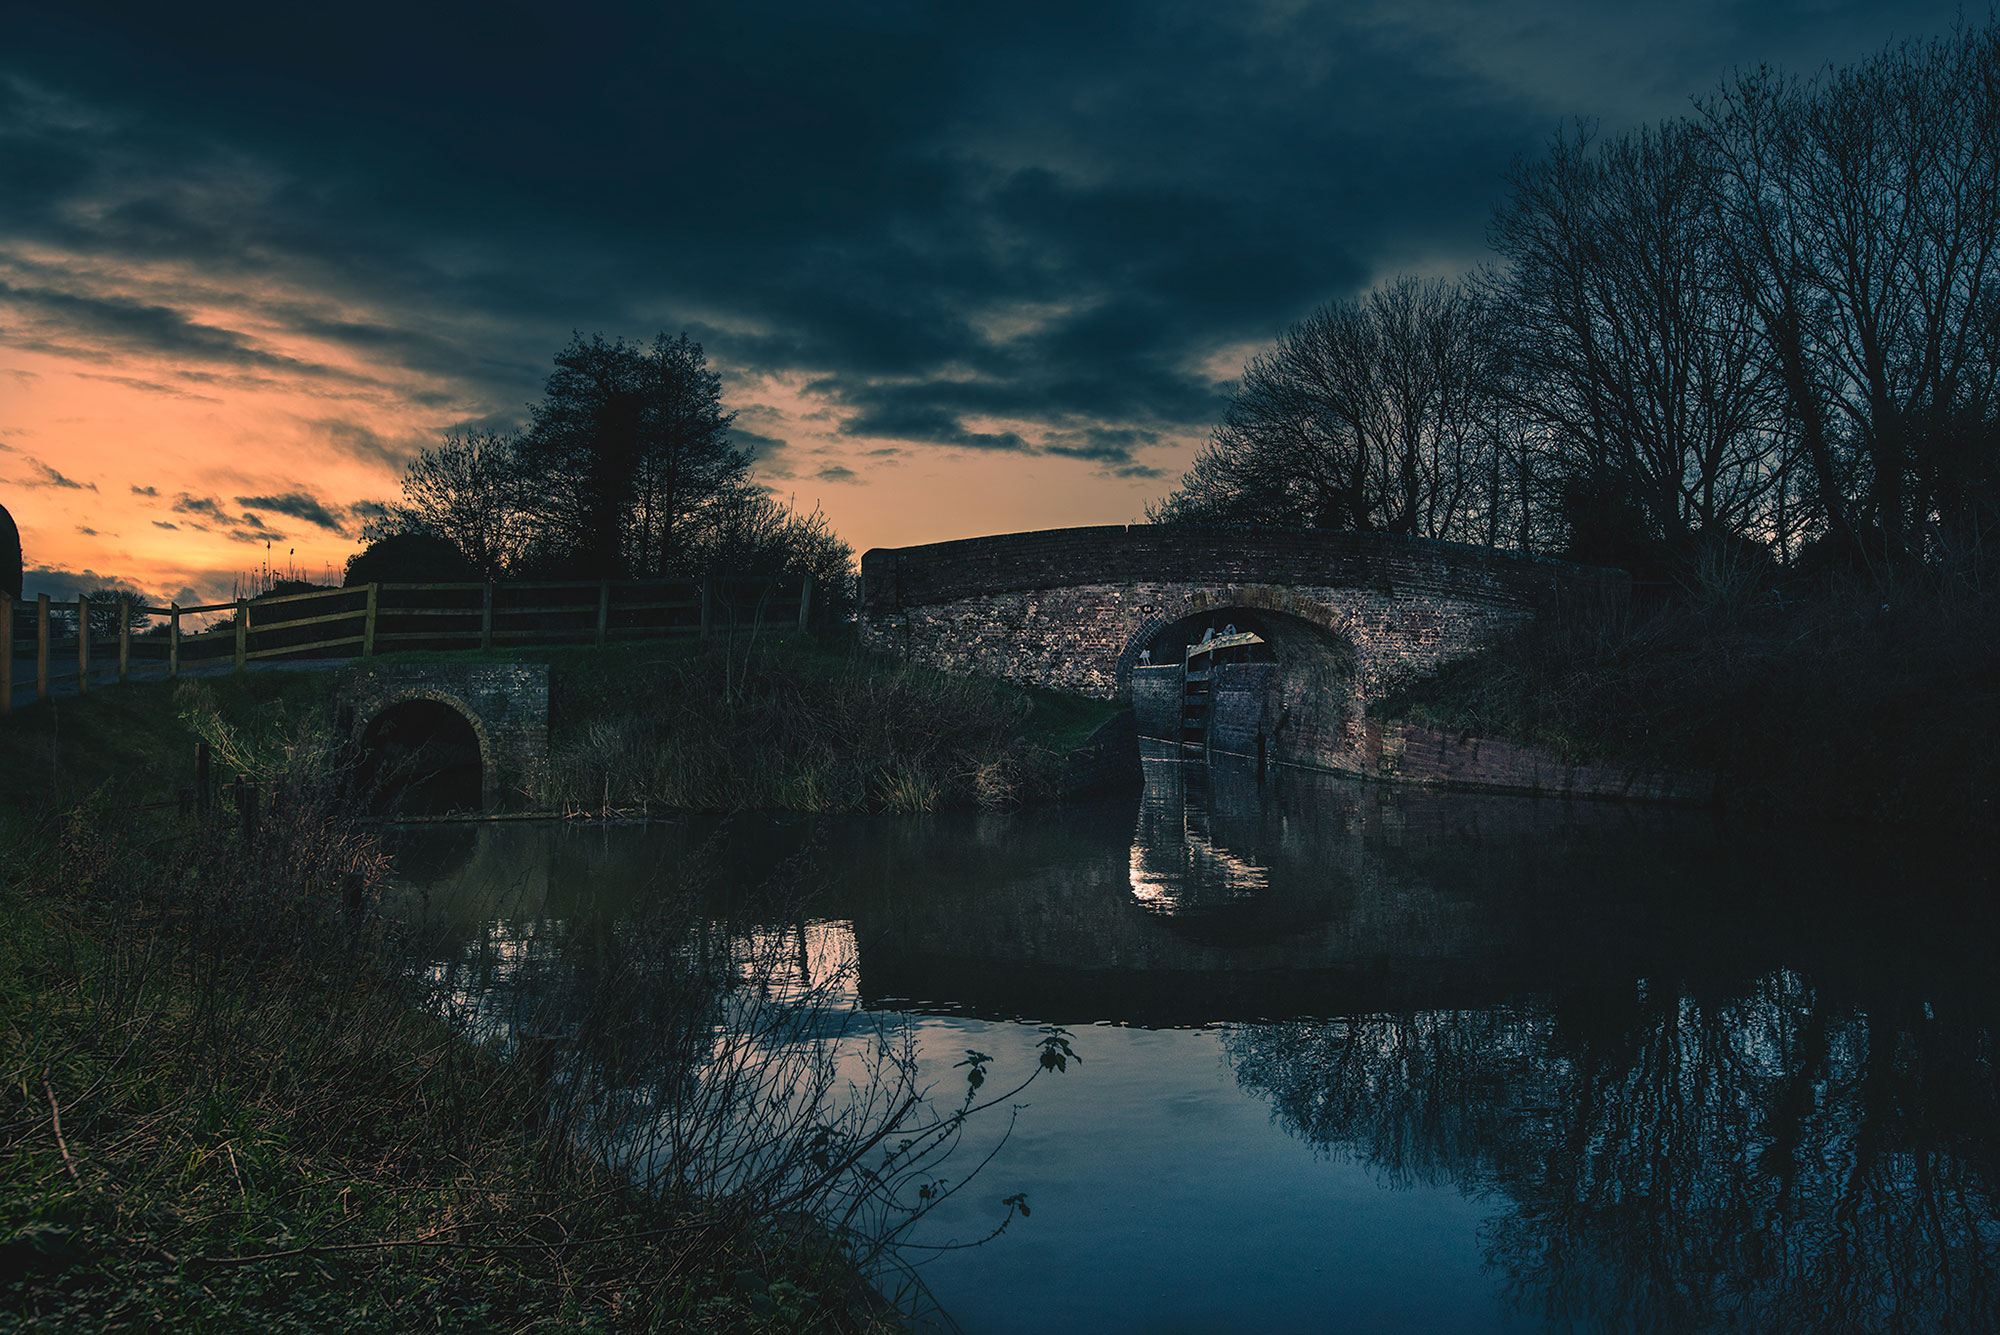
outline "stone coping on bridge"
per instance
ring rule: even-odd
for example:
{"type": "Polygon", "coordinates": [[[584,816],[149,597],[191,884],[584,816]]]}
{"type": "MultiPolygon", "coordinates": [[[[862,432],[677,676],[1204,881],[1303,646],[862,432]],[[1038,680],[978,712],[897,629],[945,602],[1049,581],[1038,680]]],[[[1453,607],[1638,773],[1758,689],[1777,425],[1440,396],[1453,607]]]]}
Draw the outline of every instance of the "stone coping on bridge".
{"type": "Polygon", "coordinates": [[[1009,533],[907,547],[872,549],[862,557],[863,615],[887,615],[907,606],[929,606],[982,595],[1066,586],[1179,583],[1355,587],[1414,593],[1470,593],[1537,606],[1571,595],[1622,598],[1631,584],[1627,572],[1418,537],[1334,530],[1269,529],[1171,525],[1109,525],[1009,533]]]}

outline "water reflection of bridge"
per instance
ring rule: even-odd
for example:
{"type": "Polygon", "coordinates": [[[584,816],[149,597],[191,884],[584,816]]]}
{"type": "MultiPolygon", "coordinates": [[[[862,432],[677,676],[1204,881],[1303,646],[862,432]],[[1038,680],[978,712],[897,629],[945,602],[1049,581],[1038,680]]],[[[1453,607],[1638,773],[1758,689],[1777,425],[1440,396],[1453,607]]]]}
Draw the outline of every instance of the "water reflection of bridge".
{"type": "Polygon", "coordinates": [[[1393,791],[1295,770],[1277,770],[1260,786],[1249,763],[1180,764],[1169,746],[1148,752],[1145,790],[1127,824],[1100,810],[1027,828],[1010,824],[989,843],[975,830],[961,860],[939,868],[936,849],[926,849],[931,875],[911,883],[885,865],[862,876],[877,889],[852,901],[865,996],[873,1003],[926,1004],[1051,1020],[1174,1024],[1423,1005],[1481,1004],[1546,973],[1548,951],[1562,947],[1538,929],[1539,913],[1519,914],[1517,882],[1480,873],[1479,861],[1534,856],[1602,826],[1665,835],[1685,814],[1513,798],[1393,791]]]}

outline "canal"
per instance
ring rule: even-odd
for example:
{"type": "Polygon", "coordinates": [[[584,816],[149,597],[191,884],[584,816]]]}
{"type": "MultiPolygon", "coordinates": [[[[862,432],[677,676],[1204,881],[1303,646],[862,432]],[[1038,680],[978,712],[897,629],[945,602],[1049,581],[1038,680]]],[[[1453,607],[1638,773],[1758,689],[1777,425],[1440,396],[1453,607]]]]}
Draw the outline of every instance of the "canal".
{"type": "MultiPolygon", "coordinates": [[[[969,1121],[935,1179],[957,1184],[905,1233],[882,1284],[893,1291],[912,1267],[938,1308],[965,1330],[1990,1329],[2000,1325],[2000,1107],[1996,1107],[1994,924],[1989,849],[1913,836],[1741,828],[1695,811],[1391,788],[1227,762],[1186,766],[1165,753],[1148,755],[1142,795],[1045,811],[900,819],[743,816],[621,826],[507,824],[409,827],[396,836],[405,897],[442,929],[427,950],[468,1007],[487,1005],[547,941],[615,934],[664,897],[695,905],[661,950],[760,948],[786,961],[760,994],[810,998],[813,1035],[892,1034],[941,1109],[960,1107],[975,1068],[992,1094],[1036,1071],[1053,1035],[1076,1057],[969,1121]]],[[[866,1062],[847,1050],[839,1074],[865,1086],[866,1062]]],[[[588,987],[573,971],[545,971],[543,986],[588,987]]]]}

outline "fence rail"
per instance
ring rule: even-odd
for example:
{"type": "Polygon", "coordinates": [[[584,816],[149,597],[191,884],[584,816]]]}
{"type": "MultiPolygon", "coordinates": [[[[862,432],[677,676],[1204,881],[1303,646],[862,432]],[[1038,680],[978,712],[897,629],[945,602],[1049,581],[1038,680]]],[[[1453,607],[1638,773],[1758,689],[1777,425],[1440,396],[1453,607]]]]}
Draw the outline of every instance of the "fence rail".
{"type": "Polygon", "coordinates": [[[0,623],[7,631],[6,651],[0,654],[0,713],[11,712],[19,652],[31,654],[38,701],[48,699],[54,683],[74,679],[78,693],[89,691],[95,658],[116,653],[118,683],[147,667],[162,668],[168,680],[188,669],[228,664],[238,671],[254,661],[370,656],[383,649],[483,650],[541,645],[606,644],[643,639],[706,635],[751,628],[806,628],[815,610],[811,575],[782,575],[576,582],[464,583],[379,583],[204,605],[155,607],[124,597],[115,604],[78,599],[53,602],[45,594],[30,602],[0,593],[0,623]],[[154,618],[161,624],[136,631],[154,618]]]}

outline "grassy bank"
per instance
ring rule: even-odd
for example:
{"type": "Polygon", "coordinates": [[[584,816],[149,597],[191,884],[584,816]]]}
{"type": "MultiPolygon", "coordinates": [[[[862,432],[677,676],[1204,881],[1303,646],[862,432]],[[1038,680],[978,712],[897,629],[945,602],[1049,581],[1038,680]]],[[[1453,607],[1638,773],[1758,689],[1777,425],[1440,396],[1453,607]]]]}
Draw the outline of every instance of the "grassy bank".
{"type": "Polygon", "coordinates": [[[1708,769],[1719,776],[1726,801],[1741,808],[1791,817],[1967,827],[1990,826],[2000,777],[2000,605],[1956,584],[1849,584],[1779,600],[1753,582],[1710,579],[1653,611],[1568,615],[1519,628],[1483,653],[1405,687],[1376,707],[1385,716],[1411,717],[1449,729],[1552,746],[1574,756],[1708,769]]]}
{"type": "Polygon", "coordinates": [[[627,649],[616,655],[583,656],[559,665],[553,697],[551,788],[556,805],[572,809],[874,811],[905,814],[968,806],[1005,807],[1051,798],[1066,754],[1120,708],[1115,704],[940,674],[863,653],[849,645],[766,639],[755,642],[712,641],[627,649]]]}
{"type": "MultiPolygon", "coordinates": [[[[823,1026],[832,1000],[793,978],[790,937],[710,952],[686,866],[611,932],[544,923],[517,967],[497,964],[492,942],[441,942],[382,907],[388,866],[324,751],[307,738],[293,745],[248,831],[232,811],[204,817],[85,804],[45,838],[11,844],[0,879],[0,1183],[0,1329],[839,1331],[891,1328],[894,1315],[862,1277],[933,1198],[964,1120],[1021,1092],[935,1109],[893,1035],[858,1037],[868,1073],[855,1090],[823,1026]]],[[[781,884],[744,890],[746,904],[792,891],[781,884]]],[[[798,910],[764,903],[782,921],[798,910]]]]}
{"type": "MultiPolygon", "coordinates": [[[[169,801],[192,782],[194,748],[200,733],[190,708],[189,692],[176,684],[160,681],[96,687],[87,696],[60,698],[19,708],[0,722],[0,808],[8,819],[67,809],[104,789],[107,799],[126,804],[169,801]]],[[[211,717],[266,750],[290,738],[300,723],[324,716],[330,692],[324,675],[275,673],[203,679],[197,688],[211,717]]],[[[216,760],[217,781],[231,777],[216,760]]]]}

